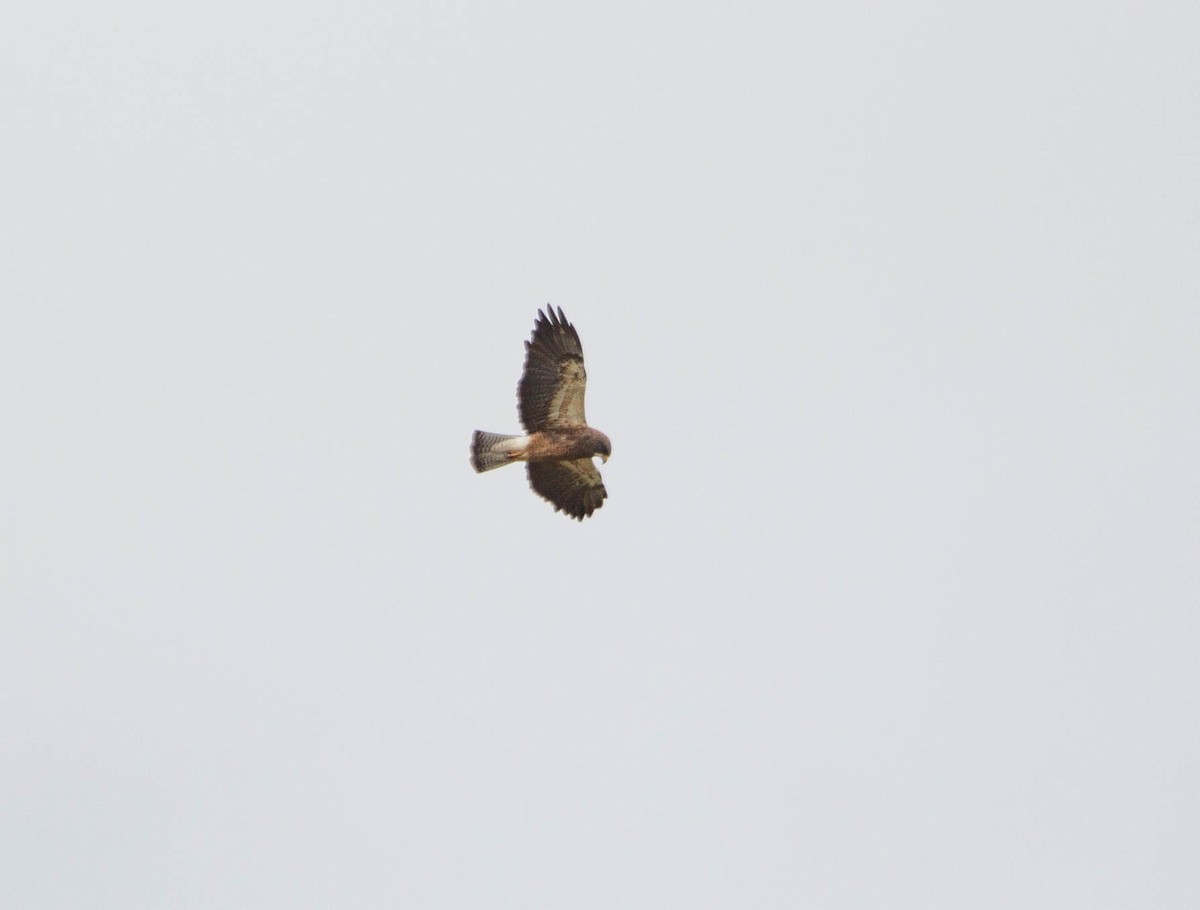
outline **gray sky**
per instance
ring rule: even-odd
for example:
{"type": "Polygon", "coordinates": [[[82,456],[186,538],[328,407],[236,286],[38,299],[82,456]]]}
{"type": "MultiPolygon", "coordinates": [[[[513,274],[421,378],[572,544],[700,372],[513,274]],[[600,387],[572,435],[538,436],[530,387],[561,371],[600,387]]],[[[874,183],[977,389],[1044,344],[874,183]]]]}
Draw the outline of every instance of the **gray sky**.
{"type": "Polygon", "coordinates": [[[0,904],[6,907],[203,908],[1193,908],[1200,905],[1200,421],[1200,125],[1196,113],[1200,11],[1186,4],[669,4],[141,3],[31,4],[5,11],[0,29],[0,404],[5,430],[0,456],[0,904]],[[582,334],[590,376],[588,418],[614,440],[605,508],[581,525],[554,514],[515,468],[477,477],[466,463],[471,430],[516,431],[515,383],[537,307],[560,304],[582,334]]]}

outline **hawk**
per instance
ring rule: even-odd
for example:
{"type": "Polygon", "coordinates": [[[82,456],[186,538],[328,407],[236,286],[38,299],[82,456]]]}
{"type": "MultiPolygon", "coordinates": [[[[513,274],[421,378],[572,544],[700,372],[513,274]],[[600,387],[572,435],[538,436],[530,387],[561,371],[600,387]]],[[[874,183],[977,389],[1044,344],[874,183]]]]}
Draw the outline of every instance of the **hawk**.
{"type": "Polygon", "coordinates": [[[587,425],[584,410],[586,378],[582,348],[576,329],[565,319],[562,309],[547,306],[545,314],[539,311],[530,341],[525,342],[526,354],[524,368],[517,390],[520,419],[528,435],[506,435],[475,430],[471,447],[471,463],[477,473],[487,471],[518,461],[526,462],[529,482],[534,491],[568,516],[581,521],[601,507],[608,494],[592,458],[597,455],[605,462],[611,453],[611,443],[605,434],[587,425]]]}

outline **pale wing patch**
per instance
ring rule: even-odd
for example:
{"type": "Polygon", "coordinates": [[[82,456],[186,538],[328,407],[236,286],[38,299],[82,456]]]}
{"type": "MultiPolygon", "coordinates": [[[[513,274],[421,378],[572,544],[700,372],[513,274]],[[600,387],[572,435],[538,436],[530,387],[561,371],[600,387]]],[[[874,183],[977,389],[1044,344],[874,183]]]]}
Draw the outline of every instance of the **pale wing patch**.
{"type": "Polygon", "coordinates": [[[552,397],[548,409],[550,426],[585,426],[584,395],[586,388],[586,372],[582,363],[576,360],[565,360],[560,365],[558,386],[552,397]]]}

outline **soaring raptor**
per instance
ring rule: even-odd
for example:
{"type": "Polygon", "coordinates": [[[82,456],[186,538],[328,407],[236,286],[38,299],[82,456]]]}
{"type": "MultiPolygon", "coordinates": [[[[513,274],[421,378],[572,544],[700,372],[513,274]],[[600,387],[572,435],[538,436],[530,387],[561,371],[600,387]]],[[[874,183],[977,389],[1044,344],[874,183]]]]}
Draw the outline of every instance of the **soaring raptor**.
{"type": "Polygon", "coordinates": [[[547,307],[545,314],[538,312],[531,340],[526,342],[525,367],[517,389],[520,419],[528,435],[505,435],[475,430],[472,441],[470,462],[477,472],[488,471],[516,461],[526,461],[529,481],[534,491],[570,517],[581,520],[601,507],[607,495],[601,476],[592,459],[598,455],[605,462],[612,452],[608,436],[587,425],[584,410],[586,379],[581,341],[574,327],[566,321],[562,311],[547,307]]]}

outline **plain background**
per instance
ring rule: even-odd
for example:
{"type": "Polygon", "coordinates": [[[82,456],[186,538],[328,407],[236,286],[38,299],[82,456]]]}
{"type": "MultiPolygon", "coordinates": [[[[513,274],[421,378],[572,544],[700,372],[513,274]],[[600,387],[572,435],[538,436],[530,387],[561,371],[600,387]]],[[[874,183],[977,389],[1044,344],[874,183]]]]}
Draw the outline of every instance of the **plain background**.
{"type": "Polygon", "coordinates": [[[1200,907],[1200,117],[1200,7],[1183,3],[634,4],[217,2],[24,3],[0,22],[0,602],[0,905],[17,908],[875,908],[1200,907]],[[551,302],[579,327],[589,362],[588,419],[613,439],[606,506],[581,526],[534,497],[517,468],[476,477],[466,462],[471,430],[516,431],[515,384],[536,308],[551,302]]]}

